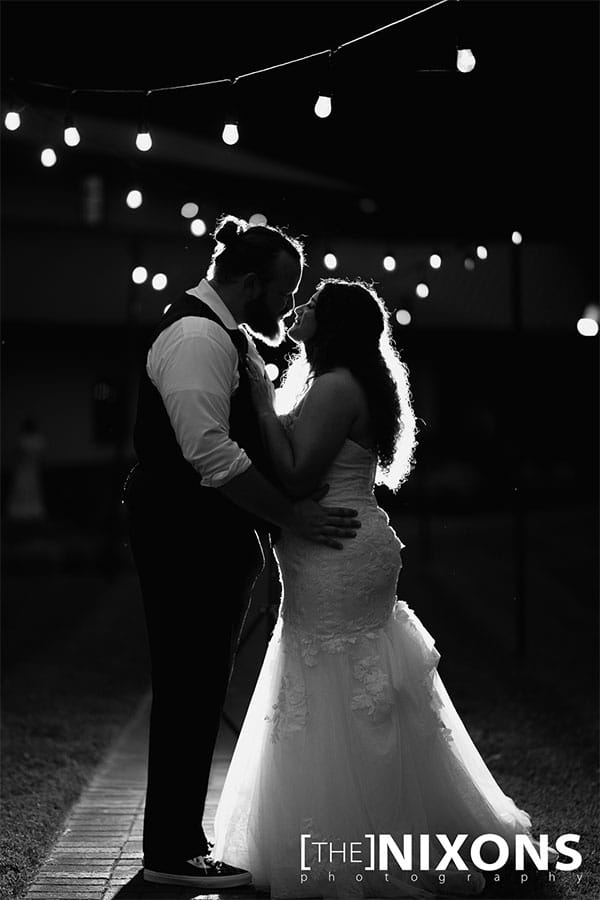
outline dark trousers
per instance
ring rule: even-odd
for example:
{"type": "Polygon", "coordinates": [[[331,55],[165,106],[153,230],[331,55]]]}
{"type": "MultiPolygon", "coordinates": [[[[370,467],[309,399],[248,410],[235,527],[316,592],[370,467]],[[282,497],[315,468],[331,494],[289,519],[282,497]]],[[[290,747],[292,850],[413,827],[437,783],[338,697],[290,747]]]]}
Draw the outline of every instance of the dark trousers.
{"type": "Polygon", "coordinates": [[[264,565],[263,551],[255,532],[249,527],[237,527],[230,514],[219,523],[196,507],[191,517],[172,510],[159,511],[147,503],[130,512],[130,539],[144,603],[152,669],[152,705],[150,726],[148,776],[144,823],[143,848],[146,865],[186,859],[209,852],[202,821],[213,751],[220,723],[220,716],[233,666],[235,650],[248,608],[253,585],[264,565]]]}

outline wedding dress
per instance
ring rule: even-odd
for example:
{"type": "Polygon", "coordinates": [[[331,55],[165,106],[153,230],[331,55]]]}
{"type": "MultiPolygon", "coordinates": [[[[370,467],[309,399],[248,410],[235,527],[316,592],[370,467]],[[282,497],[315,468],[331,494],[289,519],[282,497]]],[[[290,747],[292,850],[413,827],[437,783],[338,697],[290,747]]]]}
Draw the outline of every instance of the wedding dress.
{"type": "Polygon", "coordinates": [[[396,588],[403,546],[372,493],[377,461],[373,452],[347,438],[323,480],[330,486],[323,503],[357,509],[361,524],[356,538],[345,540],[341,552],[284,532],[275,549],[285,589],[280,611],[234,753],[216,813],[214,856],[251,871],[255,888],[271,892],[271,897],[395,897],[426,898],[451,893],[473,894],[482,891],[485,878],[474,868],[464,843],[459,853],[473,875],[449,867],[443,886],[434,867],[444,852],[434,836],[468,834],[470,841],[483,834],[501,835],[512,847],[515,833],[530,834],[530,816],[501,791],[471,740],[436,670],[440,656],[430,634],[406,602],[396,600],[396,588]],[[402,850],[402,835],[414,835],[412,869],[404,872],[391,854],[387,880],[378,865],[368,872],[369,835],[383,835],[391,835],[402,850]],[[431,835],[430,872],[421,871],[419,848],[419,835],[431,835]],[[350,842],[356,842],[354,858],[363,862],[350,862],[350,842]],[[304,861],[301,857],[301,834],[305,836],[304,861]]]}

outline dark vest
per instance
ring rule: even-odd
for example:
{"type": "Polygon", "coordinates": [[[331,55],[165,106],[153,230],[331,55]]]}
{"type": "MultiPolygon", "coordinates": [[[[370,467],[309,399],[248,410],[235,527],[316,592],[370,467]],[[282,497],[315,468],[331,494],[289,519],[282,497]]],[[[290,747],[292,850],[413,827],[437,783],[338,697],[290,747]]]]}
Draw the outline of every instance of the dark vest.
{"type": "Polygon", "coordinates": [[[238,353],[239,386],[230,400],[229,435],[246,453],[256,468],[273,483],[277,482],[262,443],[258,418],[251,399],[249,379],[244,365],[248,344],[245,334],[239,329],[227,329],[209,306],[193,296],[185,294],[174,302],[160,320],[151,335],[145,351],[139,387],[137,412],[134,430],[134,446],[138,461],[126,482],[124,500],[130,509],[150,503],[157,504],[182,521],[197,521],[199,515],[212,526],[223,525],[230,532],[240,528],[255,528],[263,533],[270,532],[276,536],[278,530],[275,526],[247,513],[214,488],[203,487],[200,474],[185,460],[160,394],[146,373],[146,354],[160,333],[182,317],[189,316],[207,318],[217,323],[228,334],[238,353]]]}

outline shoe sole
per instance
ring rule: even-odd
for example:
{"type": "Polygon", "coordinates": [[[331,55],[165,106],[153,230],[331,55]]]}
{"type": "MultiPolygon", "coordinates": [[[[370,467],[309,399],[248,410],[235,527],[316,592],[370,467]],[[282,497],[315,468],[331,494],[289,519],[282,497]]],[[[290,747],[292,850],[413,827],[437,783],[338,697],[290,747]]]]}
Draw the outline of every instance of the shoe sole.
{"type": "Polygon", "coordinates": [[[242,874],[238,875],[206,876],[190,876],[173,874],[160,872],[144,868],[143,877],[145,881],[163,884],[173,884],[187,886],[202,887],[215,889],[246,885],[252,883],[252,876],[242,874]]]}

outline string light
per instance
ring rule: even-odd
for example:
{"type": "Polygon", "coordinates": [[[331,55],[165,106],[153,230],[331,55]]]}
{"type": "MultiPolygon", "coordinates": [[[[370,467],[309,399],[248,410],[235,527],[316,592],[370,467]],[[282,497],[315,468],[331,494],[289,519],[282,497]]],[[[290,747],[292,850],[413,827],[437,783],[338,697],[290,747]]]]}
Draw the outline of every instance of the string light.
{"type": "Polygon", "coordinates": [[[457,48],[457,54],[456,67],[460,73],[470,73],[475,68],[476,60],[471,50],[472,49],[464,48],[461,49],[457,48]]]}
{"type": "Polygon", "coordinates": [[[147,123],[142,123],[139,128],[136,138],[136,146],[139,151],[146,152],[152,148],[152,138],[147,123]]]}
{"type": "Polygon", "coordinates": [[[393,272],[396,268],[396,261],[394,257],[390,255],[386,255],[383,260],[383,265],[384,269],[388,272],[393,272]]]}
{"type": "Polygon", "coordinates": [[[479,259],[483,260],[487,259],[488,253],[487,249],[486,247],[482,245],[478,245],[476,249],[476,254],[479,259]]]}
{"type": "Polygon", "coordinates": [[[328,270],[335,270],[338,264],[337,257],[332,253],[327,253],[324,257],[323,262],[325,266],[328,270]]]}
{"type": "Polygon", "coordinates": [[[320,94],[314,106],[314,111],[317,117],[322,118],[326,118],[332,113],[332,101],[330,96],[320,94]]]}
{"type": "Polygon", "coordinates": [[[398,309],[395,315],[396,320],[400,325],[405,326],[411,323],[411,315],[409,311],[404,309],[398,309]]]}
{"type": "Polygon", "coordinates": [[[273,382],[278,378],[279,374],[279,368],[273,363],[268,363],[265,367],[266,372],[270,380],[273,382]]]}
{"type": "Polygon", "coordinates": [[[42,151],[40,156],[41,162],[44,167],[51,167],[55,165],[57,161],[57,157],[55,152],[53,148],[48,147],[43,150],[42,151]]]}
{"type": "Polygon", "coordinates": [[[167,285],[167,276],[163,273],[158,273],[153,276],[152,281],[152,286],[155,290],[160,291],[164,289],[167,285]]]}
{"type": "Polygon", "coordinates": [[[142,193],[139,189],[133,189],[128,192],[127,196],[126,201],[127,206],[131,209],[137,209],[141,206],[143,202],[143,198],[142,193]]]}
{"type": "Polygon", "coordinates": [[[224,126],[222,134],[222,139],[226,144],[231,146],[236,144],[239,139],[239,131],[237,122],[227,122],[224,126]]]}
{"type": "Polygon", "coordinates": [[[64,127],[64,143],[70,147],[75,147],[81,142],[80,134],[74,122],[73,116],[69,112],[65,114],[64,127]]]}
{"type": "Polygon", "coordinates": [[[204,220],[200,219],[195,219],[191,222],[190,227],[191,233],[196,237],[200,237],[207,233],[207,228],[206,224],[204,220]]]}
{"type": "Polygon", "coordinates": [[[441,267],[442,261],[441,256],[436,253],[430,255],[429,260],[429,264],[431,268],[438,269],[441,267]]]}
{"type": "Polygon", "coordinates": [[[148,110],[151,91],[146,91],[143,96],[139,121],[138,130],[135,143],[138,150],[142,152],[148,152],[152,147],[153,143],[148,122],[148,110]]]}
{"type": "Polygon", "coordinates": [[[513,244],[518,245],[522,243],[522,235],[521,233],[517,231],[513,231],[512,234],[511,239],[513,244]]]}
{"type": "Polygon", "coordinates": [[[133,269],[132,274],[132,281],[136,284],[142,284],[147,280],[148,276],[148,272],[146,268],[142,266],[138,266],[133,269]]]}
{"type": "Polygon", "coordinates": [[[21,123],[21,119],[20,115],[18,111],[14,109],[10,109],[6,114],[4,121],[5,128],[10,131],[16,131],[20,127],[21,123]]]}
{"type": "Polygon", "coordinates": [[[594,337],[598,334],[599,330],[598,322],[593,319],[581,317],[577,323],[577,330],[579,334],[583,336],[594,337]]]}
{"type": "Polygon", "coordinates": [[[423,298],[427,298],[429,295],[429,287],[424,283],[419,283],[416,288],[416,293],[418,297],[423,298]]]}

